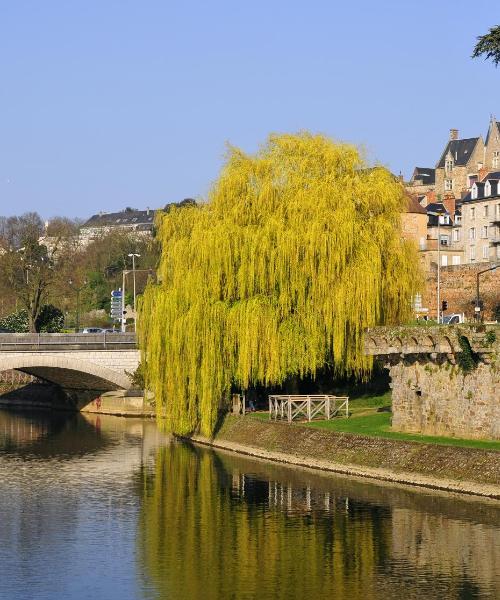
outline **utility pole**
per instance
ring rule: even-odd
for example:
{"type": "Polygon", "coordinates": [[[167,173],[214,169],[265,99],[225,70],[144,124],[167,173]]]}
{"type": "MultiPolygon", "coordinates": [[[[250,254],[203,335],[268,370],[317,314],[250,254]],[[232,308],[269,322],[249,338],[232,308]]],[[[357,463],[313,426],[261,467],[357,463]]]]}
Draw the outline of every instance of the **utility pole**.
{"type": "Polygon", "coordinates": [[[68,283],[76,292],[76,319],[75,332],[77,333],[79,332],[80,318],[80,292],[87,283],[87,280],[85,279],[82,286],[78,287],[73,285],[74,283],[72,279],[69,279],[68,283]]]}
{"type": "Polygon", "coordinates": [[[131,253],[127,255],[132,258],[133,285],[133,300],[134,322],[134,331],[136,331],[137,320],[136,313],[136,279],[135,260],[136,256],[138,259],[141,255],[136,253],[131,253]]]}
{"type": "Polygon", "coordinates": [[[444,212],[437,210],[439,211],[428,211],[427,214],[430,215],[437,216],[437,320],[439,324],[441,321],[441,312],[440,289],[440,269],[441,265],[440,248],[441,243],[440,234],[440,219],[444,212]]]}
{"type": "Polygon", "coordinates": [[[123,270],[122,275],[122,295],[121,328],[121,332],[124,333],[126,332],[126,319],[124,315],[125,311],[126,302],[125,297],[126,290],[125,289],[126,279],[126,275],[129,271],[123,270]]]}

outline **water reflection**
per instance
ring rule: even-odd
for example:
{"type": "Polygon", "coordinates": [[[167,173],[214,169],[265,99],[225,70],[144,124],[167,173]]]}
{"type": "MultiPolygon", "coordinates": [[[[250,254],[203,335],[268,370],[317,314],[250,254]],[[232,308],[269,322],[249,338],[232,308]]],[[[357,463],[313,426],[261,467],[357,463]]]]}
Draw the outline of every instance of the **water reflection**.
{"type": "Polygon", "coordinates": [[[338,478],[328,477],[257,462],[182,444],[168,449],[159,449],[153,468],[143,470],[143,500],[139,530],[142,562],[141,570],[154,581],[159,598],[395,598],[493,598],[500,597],[498,508],[494,505],[468,501],[444,495],[438,496],[338,478]]]}
{"type": "Polygon", "coordinates": [[[498,503],[394,487],[271,464],[166,439],[151,422],[93,415],[9,413],[0,410],[0,599],[23,600],[28,597],[43,600],[98,598],[127,600],[268,599],[348,598],[352,600],[407,598],[500,598],[500,528],[498,503]]]}

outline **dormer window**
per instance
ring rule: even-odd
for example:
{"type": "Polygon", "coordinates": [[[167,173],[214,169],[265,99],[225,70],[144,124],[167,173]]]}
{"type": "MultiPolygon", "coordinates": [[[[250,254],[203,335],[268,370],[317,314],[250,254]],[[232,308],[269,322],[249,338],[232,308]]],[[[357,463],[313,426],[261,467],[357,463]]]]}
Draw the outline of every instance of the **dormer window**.
{"type": "Polygon", "coordinates": [[[471,198],[473,199],[477,199],[478,195],[478,188],[475,182],[471,189],[471,198]]]}
{"type": "Polygon", "coordinates": [[[448,158],[445,162],[445,169],[448,173],[449,172],[453,170],[453,159],[448,158]]]}
{"type": "Polygon", "coordinates": [[[491,195],[491,185],[490,181],[487,181],[485,185],[484,192],[485,197],[487,197],[491,195]]]}
{"type": "Polygon", "coordinates": [[[471,188],[473,184],[477,181],[478,181],[478,175],[476,174],[469,174],[468,177],[468,187],[471,188]]]}

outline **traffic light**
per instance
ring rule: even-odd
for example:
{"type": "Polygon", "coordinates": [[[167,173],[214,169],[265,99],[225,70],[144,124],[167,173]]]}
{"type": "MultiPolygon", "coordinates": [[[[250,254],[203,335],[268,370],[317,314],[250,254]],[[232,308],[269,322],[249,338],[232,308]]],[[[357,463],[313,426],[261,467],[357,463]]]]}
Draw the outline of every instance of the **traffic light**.
{"type": "Polygon", "coordinates": [[[443,300],[442,303],[442,311],[445,312],[448,308],[448,302],[445,300],[443,300]]]}

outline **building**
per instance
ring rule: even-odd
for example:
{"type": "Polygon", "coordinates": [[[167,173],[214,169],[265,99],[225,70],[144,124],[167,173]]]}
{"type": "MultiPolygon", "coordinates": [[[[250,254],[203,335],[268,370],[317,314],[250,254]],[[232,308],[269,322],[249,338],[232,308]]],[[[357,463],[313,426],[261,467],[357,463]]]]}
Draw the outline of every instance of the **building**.
{"type": "Polygon", "coordinates": [[[406,212],[401,215],[402,234],[404,238],[414,240],[420,250],[425,250],[427,242],[427,221],[428,221],[426,209],[422,207],[414,196],[407,194],[408,200],[408,207],[406,212]]]}
{"type": "MultiPolygon", "coordinates": [[[[464,198],[461,205],[463,241],[465,253],[464,257],[467,264],[495,262],[500,261],[500,171],[493,171],[486,174],[482,180],[474,183],[470,191],[464,198]]],[[[493,151],[491,157],[496,158],[493,151]]]]}
{"type": "Polygon", "coordinates": [[[449,140],[442,153],[435,170],[435,191],[438,198],[443,197],[447,194],[452,194],[456,199],[460,199],[470,188],[473,183],[478,180],[479,172],[484,166],[485,146],[482,137],[477,137],[462,139],[458,139],[458,129],[451,129],[449,140]]]}
{"type": "Polygon", "coordinates": [[[80,239],[83,244],[87,243],[114,230],[122,230],[148,236],[152,235],[156,210],[138,210],[127,207],[124,211],[112,213],[108,213],[102,212],[93,216],[84,223],[80,229],[80,239]]]}
{"type": "Polygon", "coordinates": [[[424,196],[435,190],[435,168],[415,167],[414,171],[410,180],[406,185],[407,191],[412,194],[415,194],[420,196],[424,196]]]}

